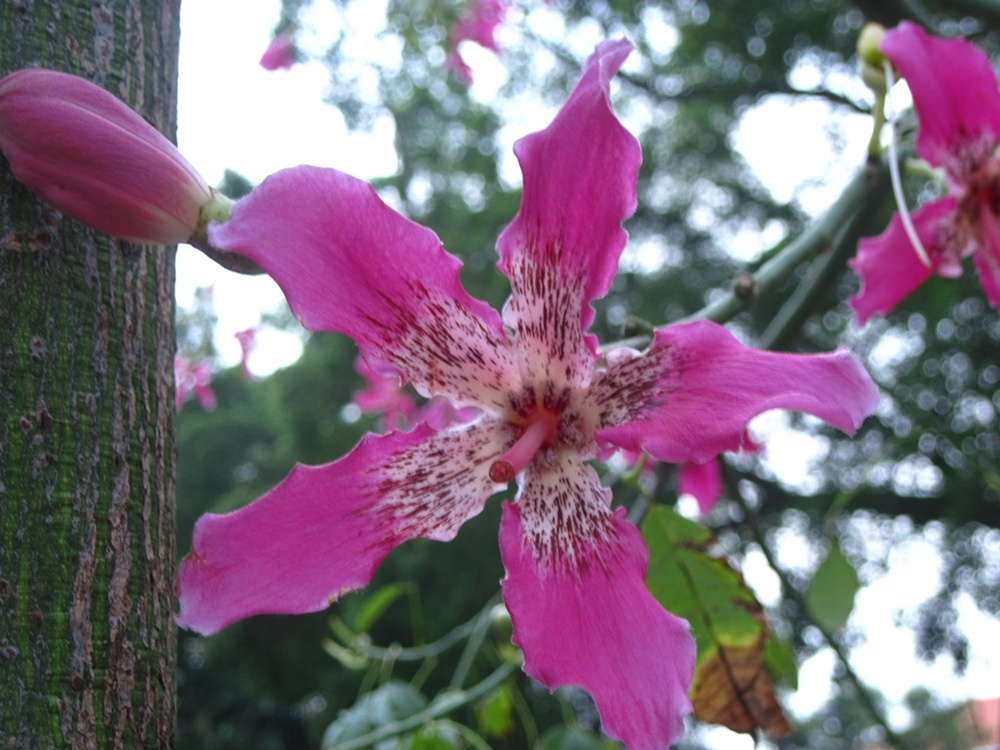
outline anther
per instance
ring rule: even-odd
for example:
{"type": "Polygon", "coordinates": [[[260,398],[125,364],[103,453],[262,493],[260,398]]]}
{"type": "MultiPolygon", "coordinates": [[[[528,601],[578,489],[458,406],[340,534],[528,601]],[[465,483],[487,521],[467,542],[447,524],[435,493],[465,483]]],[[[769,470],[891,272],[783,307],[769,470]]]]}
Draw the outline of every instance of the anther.
{"type": "Polygon", "coordinates": [[[509,483],[515,476],[515,472],[513,467],[509,462],[502,460],[498,460],[491,464],[489,471],[489,477],[493,482],[500,483],[509,483]]]}

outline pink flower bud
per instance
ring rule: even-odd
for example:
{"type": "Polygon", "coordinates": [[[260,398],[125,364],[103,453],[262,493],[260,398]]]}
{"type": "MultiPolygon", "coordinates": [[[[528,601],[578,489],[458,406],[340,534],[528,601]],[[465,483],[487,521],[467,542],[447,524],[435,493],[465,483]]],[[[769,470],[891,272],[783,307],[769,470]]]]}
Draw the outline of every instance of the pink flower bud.
{"type": "Polygon", "coordinates": [[[169,140],[113,95],[82,78],[43,69],[23,69],[0,80],[0,149],[8,159],[15,177],[60,211],[97,230],[124,239],[145,243],[172,244],[189,240],[199,227],[200,210],[212,200],[212,190],[169,140]]]}

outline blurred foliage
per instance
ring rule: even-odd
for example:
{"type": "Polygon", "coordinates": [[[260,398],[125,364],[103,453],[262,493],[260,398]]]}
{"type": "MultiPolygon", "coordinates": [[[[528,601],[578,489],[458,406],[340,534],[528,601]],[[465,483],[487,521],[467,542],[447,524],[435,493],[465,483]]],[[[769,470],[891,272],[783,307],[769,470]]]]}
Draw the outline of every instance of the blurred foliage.
{"type": "MultiPolygon", "coordinates": [[[[330,69],[329,100],[357,130],[388,120],[396,135],[398,170],[375,181],[384,199],[437,232],[447,249],[464,260],[463,281],[473,294],[501,306],[510,288],[495,266],[494,242],[519,206],[518,172],[511,148],[516,138],[544,125],[564,99],[596,41],[626,34],[637,46],[613,92],[616,109],[643,146],[637,213],[628,223],[630,242],[610,294],[599,302],[595,328],[605,342],[694,314],[814,224],[817,187],[830,205],[867,155],[846,149],[845,124],[864,117],[872,101],[855,73],[854,40],[865,20],[917,19],[943,35],[966,34],[988,50],[1000,50],[1000,3],[984,0],[793,0],[518,2],[500,32],[502,80],[495,88],[468,86],[446,68],[450,28],[464,7],[448,0],[386,0],[384,30],[364,37],[357,19],[372,10],[369,0],[285,0],[281,29],[307,29],[324,43],[318,55],[330,69]],[[810,137],[829,163],[787,201],[775,198],[738,148],[741,123],[764,106],[771,114],[770,170],[790,169],[781,142],[810,137]],[[321,3],[335,23],[311,29],[311,12],[321,3]],[[818,125],[804,135],[794,113],[805,107],[818,125]]],[[[859,237],[881,232],[894,208],[884,189],[843,226],[836,243],[847,252],[804,262],[774,293],[761,298],[729,323],[743,339],[795,351],[823,351],[846,344],[863,358],[883,391],[879,411],[853,440],[819,427],[811,418],[791,417],[788,425],[809,435],[821,448],[803,484],[788,481],[763,457],[726,458],[727,498],[707,520],[726,556],[737,566],[762,549],[779,549],[794,537],[818,558],[833,548],[865,586],[887,571],[895,548],[914,536],[931,540],[943,562],[939,591],[897,624],[916,633],[920,659],[948,656],[959,671],[967,664],[969,643],[959,624],[958,603],[966,600],[993,617],[1000,614],[1000,363],[1000,325],[970,269],[961,280],[932,280],[890,315],[857,330],[844,301],[858,285],[844,264],[859,237]]],[[[322,737],[349,725],[361,707],[398,688],[418,697],[414,713],[445,691],[479,684],[515,656],[501,625],[476,630],[503,574],[496,543],[500,504],[495,500],[450,543],[411,542],[388,556],[368,591],[347,596],[328,611],[304,617],[257,617],[206,640],[182,632],[179,748],[319,748],[322,737]],[[406,659],[435,643],[431,657],[406,659]]],[[[296,365],[251,382],[236,369],[219,372],[214,382],[219,408],[208,414],[189,402],[180,415],[178,491],[180,551],[189,550],[191,529],[200,513],[237,508],[275,485],[297,461],[319,464],[341,457],[379,421],[348,406],[363,382],[353,369],[355,345],[334,334],[313,334],[296,365]]],[[[394,747],[591,748],[605,748],[592,702],[578,690],[551,695],[517,671],[493,694],[456,708],[447,725],[423,724],[394,747]]],[[[885,737],[843,665],[838,666],[833,698],[781,746],[839,749],[885,737]]],[[[802,660],[828,647],[801,598],[820,566],[789,566],[780,602],[767,612],[773,630],[802,660]]],[[[663,467],[634,486],[609,469],[617,502],[674,502],[673,473],[663,467]]],[[[212,305],[204,300],[179,321],[181,350],[211,360],[212,305]]],[[[920,732],[943,707],[917,699],[909,707],[918,729],[898,739],[901,747],[921,747],[920,732]]],[[[847,650],[864,637],[837,601],[835,640],[847,650]]],[[[778,682],[795,682],[784,655],[765,655],[765,663],[786,663],[778,682]]],[[[907,181],[913,202],[926,191],[921,178],[907,181]]],[[[710,747],[694,730],[681,747],[710,747]]],[[[226,189],[243,193],[239,175],[227,175],[226,189]]]]}

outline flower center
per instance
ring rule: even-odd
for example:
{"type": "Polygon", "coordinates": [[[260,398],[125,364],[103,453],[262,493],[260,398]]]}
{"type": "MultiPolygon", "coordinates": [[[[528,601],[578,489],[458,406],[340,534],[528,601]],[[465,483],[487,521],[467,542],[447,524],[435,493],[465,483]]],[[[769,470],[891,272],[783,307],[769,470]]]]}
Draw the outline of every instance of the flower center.
{"type": "Polygon", "coordinates": [[[523,433],[508,451],[490,465],[489,476],[492,481],[500,483],[510,482],[516,475],[525,469],[541,447],[553,437],[559,424],[559,416],[544,409],[538,409],[531,417],[523,433]]]}

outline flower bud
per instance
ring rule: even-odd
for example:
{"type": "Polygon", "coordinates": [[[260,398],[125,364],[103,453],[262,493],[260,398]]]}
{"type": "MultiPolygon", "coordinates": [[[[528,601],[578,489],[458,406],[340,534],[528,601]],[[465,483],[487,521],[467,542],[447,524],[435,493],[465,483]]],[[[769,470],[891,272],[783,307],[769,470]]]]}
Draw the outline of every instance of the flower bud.
{"type": "Polygon", "coordinates": [[[24,69],[0,79],[0,148],[10,163],[14,176],[47,202],[78,221],[107,234],[141,243],[172,244],[188,241],[198,229],[201,209],[212,200],[213,191],[170,141],[121,101],[100,87],[75,76],[42,69],[24,69]]]}
{"type": "Polygon", "coordinates": [[[868,23],[862,29],[857,40],[856,48],[860,63],[862,79],[867,86],[877,93],[884,94],[886,90],[886,80],[883,68],[887,59],[880,49],[881,42],[886,33],[886,29],[881,25],[874,23],[868,23]]]}

